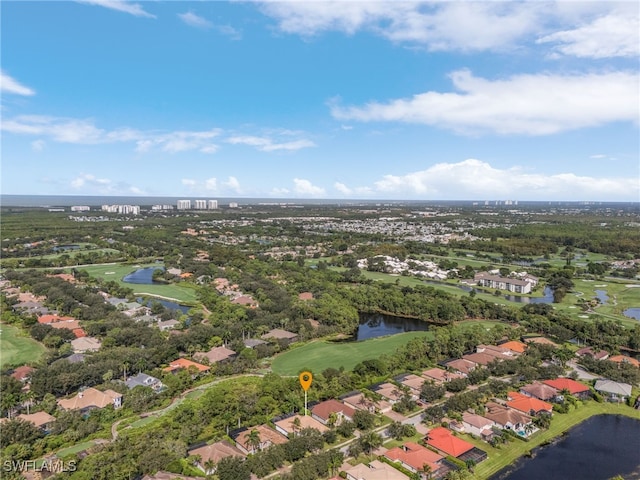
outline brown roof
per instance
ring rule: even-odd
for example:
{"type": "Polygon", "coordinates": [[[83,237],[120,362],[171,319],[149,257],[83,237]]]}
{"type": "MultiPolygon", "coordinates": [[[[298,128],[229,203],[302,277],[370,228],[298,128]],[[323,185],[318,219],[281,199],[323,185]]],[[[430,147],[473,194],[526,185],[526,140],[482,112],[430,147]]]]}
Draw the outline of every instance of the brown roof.
{"type": "Polygon", "coordinates": [[[426,379],[423,377],[412,374],[409,374],[404,376],[400,383],[406,386],[415,390],[420,390],[426,379]]]}
{"type": "Polygon", "coordinates": [[[437,382],[446,382],[455,379],[460,378],[464,378],[463,376],[457,373],[438,368],[432,368],[421,373],[423,376],[436,381],[437,382]]]}
{"type": "Polygon", "coordinates": [[[306,415],[295,415],[273,423],[288,433],[292,433],[294,431],[294,427],[293,423],[296,418],[300,420],[300,425],[299,429],[312,428],[317,430],[321,432],[321,433],[329,430],[329,428],[324,425],[313,417],[306,415]]]}
{"type": "Polygon", "coordinates": [[[303,292],[298,295],[299,300],[305,300],[303,301],[311,300],[314,298],[313,293],[309,292],[303,292]]]}
{"type": "Polygon", "coordinates": [[[272,329],[272,330],[262,335],[261,338],[267,339],[271,338],[276,339],[292,339],[297,338],[298,335],[294,333],[281,329],[272,329]]]}
{"type": "Polygon", "coordinates": [[[266,448],[273,444],[281,444],[286,443],[288,439],[268,426],[264,425],[258,425],[260,426],[253,427],[243,431],[235,438],[236,443],[248,451],[252,451],[253,447],[248,444],[248,439],[253,429],[258,431],[261,443],[261,448],[266,448]]]}
{"type": "Polygon", "coordinates": [[[346,417],[350,419],[353,418],[355,411],[354,409],[334,399],[330,399],[320,403],[314,406],[311,410],[312,414],[326,421],[331,413],[342,413],[346,417]]]}
{"type": "Polygon", "coordinates": [[[30,374],[35,371],[35,368],[28,366],[21,366],[17,368],[16,368],[12,374],[10,375],[15,379],[21,381],[25,381],[29,376],[30,378],[30,374]]]}
{"type": "Polygon", "coordinates": [[[536,382],[532,383],[524,386],[519,390],[523,393],[541,400],[549,400],[555,398],[557,395],[557,390],[549,386],[544,383],[536,382]]]}
{"type": "Polygon", "coordinates": [[[244,454],[237,448],[226,441],[223,440],[212,444],[203,446],[189,451],[189,455],[200,455],[201,459],[200,464],[203,464],[209,460],[211,460],[216,464],[223,458],[232,456],[235,457],[244,457],[244,454]]]}
{"type": "Polygon", "coordinates": [[[230,359],[236,355],[236,352],[223,346],[215,347],[207,352],[197,352],[193,355],[196,360],[206,358],[210,363],[214,363],[230,359]]]}
{"type": "Polygon", "coordinates": [[[442,456],[418,444],[411,442],[407,442],[401,447],[396,447],[389,450],[384,454],[385,457],[393,461],[400,461],[405,464],[410,466],[419,472],[427,463],[435,472],[439,467],[435,464],[444,458],[442,456]]]}
{"type": "Polygon", "coordinates": [[[79,410],[91,407],[103,408],[112,404],[116,398],[122,397],[122,395],[112,390],[107,390],[102,392],[94,388],[88,388],[83,391],[77,393],[74,397],[67,399],[61,399],[57,401],[58,405],[62,408],[68,410],[79,410]]]}
{"type": "Polygon", "coordinates": [[[523,339],[526,344],[532,343],[547,345],[558,346],[556,343],[544,337],[531,337],[523,339]]]}
{"type": "Polygon", "coordinates": [[[488,402],[486,405],[486,410],[484,416],[489,419],[492,420],[501,426],[505,426],[508,424],[516,425],[517,424],[527,424],[531,422],[531,417],[519,411],[507,407],[494,402],[488,402]]]}
{"type": "Polygon", "coordinates": [[[386,398],[393,401],[397,401],[401,399],[403,394],[399,387],[391,383],[384,383],[374,388],[373,391],[386,398]]]}
{"type": "MultiPolygon", "coordinates": [[[[408,477],[393,467],[378,460],[373,460],[366,465],[364,464],[359,464],[346,470],[347,478],[355,478],[359,480],[407,480],[408,477]]],[[[339,479],[341,477],[334,477],[339,479]]]]}
{"type": "Polygon", "coordinates": [[[496,356],[485,352],[477,352],[471,354],[463,355],[463,359],[464,359],[477,364],[486,366],[497,358],[496,356]]]}
{"type": "Polygon", "coordinates": [[[17,417],[29,422],[30,422],[39,428],[55,421],[57,419],[49,414],[45,412],[38,412],[31,414],[21,414],[17,417]]]}
{"type": "Polygon", "coordinates": [[[479,428],[485,428],[488,424],[492,425],[496,422],[480,415],[475,414],[468,412],[464,412],[462,415],[462,421],[474,427],[479,428]]]}
{"type": "Polygon", "coordinates": [[[620,363],[626,363],[632,365],[636,367],[640,367],[640,362],[634,358],[628,356],[622,355],[614,355],[616,356],[609,357],[608,360],[613,362],[620,363]]]}
{"type": "Polygon", "coordinates": [[[467,374],[475,368],[477,367],[477,364],[468,360],[464,359],[456,359],[446,363],[446,366],[458,371],[464,374],[467,374]]]}

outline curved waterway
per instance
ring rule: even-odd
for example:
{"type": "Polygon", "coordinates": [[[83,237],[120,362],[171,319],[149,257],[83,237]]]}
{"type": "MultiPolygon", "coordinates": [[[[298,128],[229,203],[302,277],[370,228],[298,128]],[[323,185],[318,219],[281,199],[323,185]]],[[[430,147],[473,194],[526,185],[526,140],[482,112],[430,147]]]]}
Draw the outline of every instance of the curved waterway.
{"type": "Polygon", "coordinates": [[[625,480],[640,479],[640,421],[620,415],[598,415],[588,419],[572,429],[567,434],[551,445],[535,449],[533,458],[523,458],[492,477],[490,480],[561,480],[568,479],[591,480],[606,480],[620,474],[625,480]]]}
{"type": "Polygon", "coordinates": [[[162,267],[148,267],[139,269],[125,276],[122,281],[126,283],[141,284],[160,284],[153,281],[153,272],[158,269],[163,270],[165,269],[162,267]]]}

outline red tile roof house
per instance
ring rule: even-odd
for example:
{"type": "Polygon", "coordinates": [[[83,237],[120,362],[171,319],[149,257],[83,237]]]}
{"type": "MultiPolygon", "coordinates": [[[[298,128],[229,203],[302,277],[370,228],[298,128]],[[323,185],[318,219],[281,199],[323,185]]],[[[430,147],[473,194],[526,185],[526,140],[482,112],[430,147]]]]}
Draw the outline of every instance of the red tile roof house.
{"type": "Polygon", "coordinates": [[[16,368],[10,376],[15,379],[21,382],[25,383],[30,379],[31,375],[35,370],[35,368],[28,366],[21,366],[16,368]]]}
{"type": "Polygon", "coordinates": [[[457,458],[475,448],[474,445],[457,437],[449,430],[443,427],[437,427],[429,431],[425,439],[426,443],[447,455],[457,458]]]}
{"type": "Polygon", "coordinates": [[[628,356],[622,355],[616,355],[608,358],[607,360],[613,362],[620,364],[626,363],[636,367],[636,368],[640,368],[640,361],[639,361],[634,358],[628,356]]]}
{"type": "Polygon", "coordinates": [[[330,399],[316,405],[311,409],[312,417],[319,421],[324,425],[328,424],[332,413],[336,413],[336,425],[340,425],[345,420],[351,421],[355,413],[354,409],[334,399],[330,399]]]}
{"type": "Polygon", "coordinates": [[[535,381],[536,382],[521,387],[520,392],[524,395],[544,401],[552,401],[556,398],[558,393],[556,389],[544,383],[539,382],[535,381]]]}
{"type": "Polygon", "coordinates": [[[510,350],[515,353],[522,353],[526,350],[527,346],[525,343],[517,341],[508,341],[508,342],[498,345],[501,347],[506,348],[510,350]]]}
{"type": "Polygon", "coordinates": [[[57,402],[62,409],[69,410],[78,410],[82,412],[97,408],[103,408],[109,405],[113,405],[115,409],[122,407],[122,395],[112,390],[100,391],[94,388],[88,388],[79,392],[75,396],[68,399],[59,399],[57,402]]]}
{"type": "Polygon", "coordinates": [[[422,471],[425,464],[431,468],[431,475],[435,474],[442,466],[441,463],[444,457],[418,444],[411,442],[406,442],[403,446],[392,448],[383,454],[388,460],[402,464],[400,465],[415,474],[422,471]]]}
{"type": "Polygon", "coordinates": [[[591,396],[591,392],[589,387],[581,383],[571,379],[567,378],[558,378],[553,380],[547,380],[543,381],[543,383],[555,389],[560,394],[563,390],[567,390],[572,395],[578,398],[587,398],[591,396]]]}
{"type": "Polygon", "coordinates": [[[534,416],[541,414],[552,414],[553,408],[552,404],[515,392],[508,392],[509,401],[507,401],[507,406],[514,409],[529,415],[534,416]]]}
{"type": "Polygon", "coordinates": [[[51,314],[46,314],[48,315],[43,315],[38,318],[38,323],[45,324],[51,324],[59,322],[75,320],[75,318],[62,316],[51,314]]]}
{"type": "Polygon", "coordinates": [[[194,456],[199,456],[200,460],[196,463],[197,467],[207,475],[214,474],[217,468],[217,465],[221,459],[229,457],[244,457],[244,454],[238,448],[223,440],[212,444],[189,450],[188,454],[194,456]],[[208,469],[205,466],[209,460],[213,463],[213,467],[208,469]]]}
{"type": "Polygon", "coordinates": [[[195,377],[199,374],[205,373],[209,371],[210,367],[200,364],[184,358],[180,358],[170,363],[168,367],[163,368],[163,371],[175,374],[179,371],[183,369],[187,369],[188,370],[193,367],[196,371],[193,376],[195,377]]]}
{"type": "Polygon", "coordinates": [[[245,454],[253,454],[259,451],[261,451],[273,445],[286,443],[288,438],[265,425],[260,425],[242,431],[235,436],[236,447],[245,454]],[[252,430],[256,430],[260,441],[258,445],[252,445],[250,441],[249,441],[252,430]]]}
{"type": "Polygon", "coordinates": [[[303,301],[313,300],[314,298],[314,297],[312,292],[303,292],[298,295],[298,298],[303,301]]]}

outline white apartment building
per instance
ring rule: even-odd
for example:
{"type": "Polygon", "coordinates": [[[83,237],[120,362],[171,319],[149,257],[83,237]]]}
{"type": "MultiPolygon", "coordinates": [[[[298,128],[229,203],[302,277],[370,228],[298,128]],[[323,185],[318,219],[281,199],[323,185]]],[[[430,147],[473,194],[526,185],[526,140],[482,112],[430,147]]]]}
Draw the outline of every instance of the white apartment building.
{"type": "Polygon", "coordinates": [[[229,208],[238,208],[238,203],[236,202],[230,202],[229,204],[229,208]]]}
{"type": "Polygon", "coordinates": [[[71,211],[74,212],[90,211],[90,207],[88,206],[71,206],[71,211]]]}
{"type": "Polygon", "coordinates": [[[207,203],[207,208],[210,210],[217,209],[218,207],[218,201],[216,200],[208,200],[207,203]]]}
{"type": "Polygon", "coordinates": [[[187,210],[191,209],[191,200],[178,200],[177,203],[177,209],[180,210],[187,210]]]}

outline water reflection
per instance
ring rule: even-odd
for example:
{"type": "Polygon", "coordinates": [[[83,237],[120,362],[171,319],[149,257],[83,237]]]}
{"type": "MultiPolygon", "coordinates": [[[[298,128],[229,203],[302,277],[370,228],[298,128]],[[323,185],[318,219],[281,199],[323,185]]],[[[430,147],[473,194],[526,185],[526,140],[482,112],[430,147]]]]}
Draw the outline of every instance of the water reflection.
{"type": "Polygon", "coordinates": [[[429,328],[429,324],[421,320],[380,314],[361,314],[359,326],[356,335],[356,340],[362,340],[412,331],[427,331],[429,328]]]}

